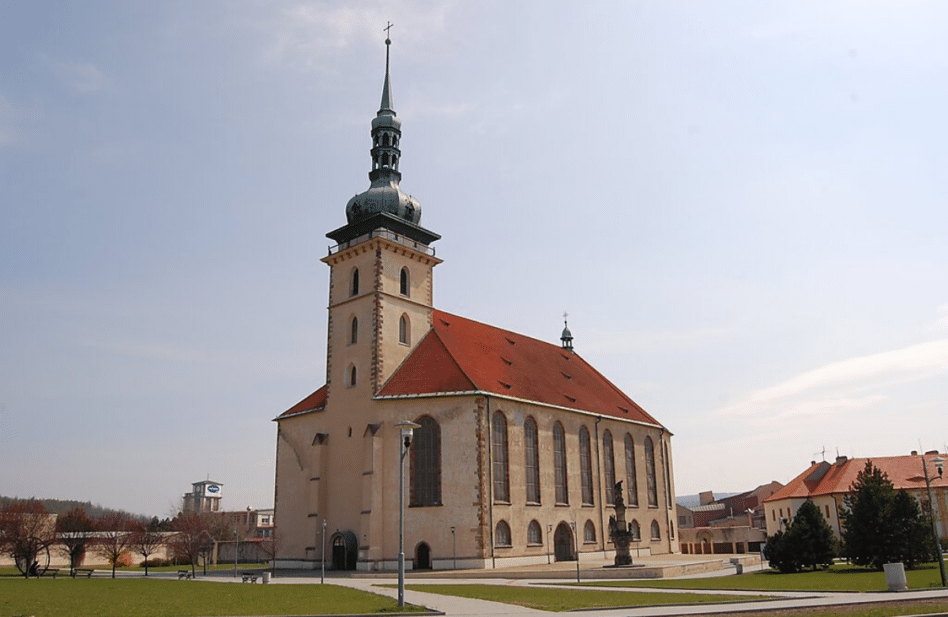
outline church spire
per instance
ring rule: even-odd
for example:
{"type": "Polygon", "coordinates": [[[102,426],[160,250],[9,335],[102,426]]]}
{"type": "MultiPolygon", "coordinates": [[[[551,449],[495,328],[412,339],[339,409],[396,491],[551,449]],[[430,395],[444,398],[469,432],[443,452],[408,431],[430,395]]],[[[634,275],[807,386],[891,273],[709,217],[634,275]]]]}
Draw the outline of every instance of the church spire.
{"type": "Polygon", "coordinates": [[[388,32],[393,25],[389,22],[385,30],[387,33],[387,37],[385,41],[386,47],[386,56],[385,75],[381,101],[380,107],[378,115],[381,115],[385,112],[390,112],[394,117],[395,113],[391,106],[392,96],[389,73],[389,65],[391,40],[388,36],[388,32]]]}
{"type": "Polygon", "coordinates": [[[568,327],[567,321],[568,313],[564,313],[564,328],[561,336],[562,348],[568,351],[573,352],[573,345],[572,343],[573,337],[568,327]]]}
{"type": "Polygon", "coordinates": [[[369,174],[370,186],[367,190],[352,197],[346,207],[347,225],[326,235],[341,243],[365,236],[370,231],[382,227],[427,246],[441,237],[420,227],[421,207],[417,199],[403,191],[400,187],[402,176],[399,170],[400,160],[401,122],[391,105],[393,100],[390,74],[391,40],[388,34],[393,24],[389,23],[385,29],[387,35],[385,40],[386,48],[385,73],[379,110],[371,122],[372,147],[370,151],[373,165],[369,174]]]}

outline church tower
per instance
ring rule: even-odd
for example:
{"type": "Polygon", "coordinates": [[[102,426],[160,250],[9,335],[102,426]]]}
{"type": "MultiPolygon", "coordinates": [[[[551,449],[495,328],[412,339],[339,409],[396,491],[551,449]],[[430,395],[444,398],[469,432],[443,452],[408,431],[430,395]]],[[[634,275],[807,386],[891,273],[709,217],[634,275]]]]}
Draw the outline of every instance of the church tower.
{"type": "Polygon", "coordinates": [[[380,108],[371,123],[372,165],[369,189],[351,198],[346,207],[347,225],[326,234],[336,243],[323,260],[331,268],[328,329],[327,396],[335,402],[362,401],[375,395],[387,379],[431,327],[433,298],[432,281],[433,267],[439,263],[430,244],[441,237],[420,226],[421,208],[418,200],[400,189],[401,123],[393,109],[389,64],[391,39],[386,38],[386,66],[380,108]]]}

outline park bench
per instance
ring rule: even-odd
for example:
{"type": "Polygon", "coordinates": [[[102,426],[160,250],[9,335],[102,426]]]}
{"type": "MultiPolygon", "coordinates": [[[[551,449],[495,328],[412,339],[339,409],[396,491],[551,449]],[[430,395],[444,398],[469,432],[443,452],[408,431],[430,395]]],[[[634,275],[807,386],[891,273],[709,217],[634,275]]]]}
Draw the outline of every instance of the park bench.
{"type": "Polygon", "coordinates": [[[184,579],[188,580],[192,579],[192,574],[190,570],[178,570],[178,580],[180,580],[184,579]]]}
{"type": "Polygon", "coordinates": [[[257,579],[257,574],[254,572],[242,572],[242,582],[245,583],[249,582],[251,583],[255,583],[257,579]]]}
{"type": "Polygon", "coordinates": [[[73,571],[73,578],[80,576],[84,576],[88,578],[91,578],[94,572],[94,569],[88,569],[78,568],[73,571]]]}
{"type": "Polygon", "coordinates": [[[59,571],[59,568],[50,568],[46,567],[39,571],[39,576],[45,576],[48,574],[52,576],[55,580],[59,571]]]}

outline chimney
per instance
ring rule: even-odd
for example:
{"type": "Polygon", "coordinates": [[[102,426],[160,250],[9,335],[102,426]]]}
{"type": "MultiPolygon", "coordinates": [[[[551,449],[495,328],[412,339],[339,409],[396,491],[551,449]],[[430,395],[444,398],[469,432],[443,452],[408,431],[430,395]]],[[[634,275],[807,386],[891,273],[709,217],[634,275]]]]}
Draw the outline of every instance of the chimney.
{"type": "Polygon", "coordinates": [[[846,456],[837,456],[836,460],[836,464],[837,466],[841,466],[845,464],[848,460],[846,456]]]}

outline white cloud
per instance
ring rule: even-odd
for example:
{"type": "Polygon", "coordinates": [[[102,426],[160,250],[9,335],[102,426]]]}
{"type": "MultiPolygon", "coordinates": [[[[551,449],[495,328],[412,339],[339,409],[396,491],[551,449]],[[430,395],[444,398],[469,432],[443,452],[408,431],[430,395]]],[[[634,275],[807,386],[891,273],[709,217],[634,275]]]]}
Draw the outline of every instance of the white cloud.
{"type": "Polygon", "coordinates": [[[948,374],[948,338],[914,345],[904,348],[835,362],[801,374],[766,388],[753,392],[742,401],[719,410],[719,414],[731,416],[758,416],[769,419],[824,413],[836,413],[865,409],[887,400],[886,396],[880,393],[866,393],[889,386],[918,381],[948,374]]]}

